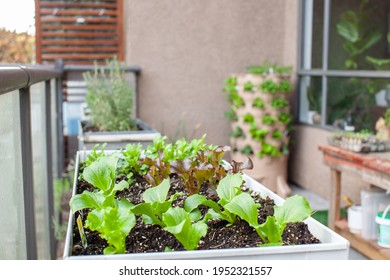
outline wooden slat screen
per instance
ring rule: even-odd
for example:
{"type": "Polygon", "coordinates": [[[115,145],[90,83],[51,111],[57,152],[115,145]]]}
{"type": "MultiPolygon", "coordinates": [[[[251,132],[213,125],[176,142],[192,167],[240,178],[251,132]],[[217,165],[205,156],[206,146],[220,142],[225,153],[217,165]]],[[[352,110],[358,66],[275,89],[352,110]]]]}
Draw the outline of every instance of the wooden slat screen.
{"type": "Polygon", "coordinates": [[[106,59],[113,58],[115,55],[121,62],[124,58],[123,37],[123,0],[64,0],[60,1],[54,0],[36,0],[36,57],[37,63],[48,64],[54,64],[55,59],[63,59],[65,64],[93,64],[95,61],[99,63],[104,63],[106,59]]]}

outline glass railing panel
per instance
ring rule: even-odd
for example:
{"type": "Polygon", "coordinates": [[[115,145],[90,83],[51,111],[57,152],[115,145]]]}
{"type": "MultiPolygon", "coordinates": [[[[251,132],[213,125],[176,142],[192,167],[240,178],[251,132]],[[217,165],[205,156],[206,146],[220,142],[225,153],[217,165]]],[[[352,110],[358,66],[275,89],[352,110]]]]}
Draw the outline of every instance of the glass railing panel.
{"type": "Polygon", "coordinates": [[[50,259],[50,239],[49,222],[51,219],[48,209],[48,188],[47,159],[46,125],[45,108],[46,103],[45,96],[45,83],[41,82],[30,87],[31,103],[31,126],[32,136],[33,158],[34,189],[35,205],[36,232],[37,240],[38,259],[50,259]]]}
{"type": "Polygon", "coordinates": [[[21,149],[20,115],[19,102],[19,92],[15,91],[6,94],[0,95],[0,259],[27,259],[26,242],[23,185],[22,174],[21,149]]]}

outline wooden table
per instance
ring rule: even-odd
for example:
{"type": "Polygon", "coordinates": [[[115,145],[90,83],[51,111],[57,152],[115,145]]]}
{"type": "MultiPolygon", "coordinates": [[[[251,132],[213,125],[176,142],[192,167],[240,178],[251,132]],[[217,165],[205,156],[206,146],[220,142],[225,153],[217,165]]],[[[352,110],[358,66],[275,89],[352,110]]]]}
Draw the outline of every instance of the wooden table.
{"type": "Polygon", "coordinates": [[[352,233],[349,230],[346,220],[340,220],[340,206],[341,184],[341,173],[344,172],[356,174],[371,186],[375,186],[390,192],[390,152],[380,153],[357,153],[332,146],[324,145],[320,145],[319,148],[323,153],[324,163],[331,168],[332,188],[331,190],[330,205],[328,220],[328,226],[349,240],[352,246],[363,254],[372,259],[390,259],[390,249],[385,249],[377,245],[376,240],[370,240],[364,239],[361,235],[352,233]]]}

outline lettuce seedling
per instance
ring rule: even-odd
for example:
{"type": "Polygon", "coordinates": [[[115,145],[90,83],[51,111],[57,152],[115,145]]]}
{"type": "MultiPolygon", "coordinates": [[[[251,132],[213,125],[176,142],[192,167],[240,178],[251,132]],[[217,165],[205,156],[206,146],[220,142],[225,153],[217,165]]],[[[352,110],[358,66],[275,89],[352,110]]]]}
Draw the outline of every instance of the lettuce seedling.
{"type": "Polygon", "coordinates": [[[274,207],[274,216],[268,216],[266,222],[259,226],[256,230],[261,232],[267,236],[269,242],[271,243],[282,244],[282,235],[287,224],[291,222],[301,222],[307,218],[310,217],[313,211],[308,202],[304,197],[297,195],[291,196],[293,197],[288,197],[282,205],[274,207]]]}
{"type": "Polygon", "coordinates": [[[134,173],[142,175],[145,175],[149,167],[145,164],[141,164],[140,162],[142,151],[142,145],[140,144],[128,144],[122,154],[124,157],[125,163],[123,167],[122,168],[122,172],[125,174],[129,174],[128,177],[130,179],[134,173]]]}
{"type": "Polygon", "coordinates": [[[136,224],[135,215],[131,212],[132,204],[123,199],[122,200],[116,201],[114,207],[107,207],[97,210],[97,209],[90,212],[87,218],[85,226],[100,233],[100,237],[106,240],[109,245],[104,250],[104,254],[118,254],[125,253],[126,249],[125,242],[127,236],[135,225],[136,224]]]}
{"type": "Polygon", "coordinates": [[[183,245],[186,250],[193,250],[197,249],[200,239],[206,235],[208,227],[207,225],[207,221],[210,217],[210,215],[205,215],[204,219],[200,221],[193,223],[192,222],[191,214],[186,211],[182,208],[178,207],[167,209],[169,210],[163,214],[163,221],[166,225],[163,229],[174,235],[179,242],[183,245]]]}
{"type": "Polygon", "coordinates": [[[172,206],[172,202],[179,196],[183,193],[176,193],[171,196],[169,200],[167,200],[168,192],[170,188],[170,184],[169,179],[165,179],[160,185],[147,189],[143,194],[143,198],[144,202],[132,207],[132,212],[137,215],[142,215],[144,223],[149,224],[155,224],[163,227],[165,225],[162,221],[162,217],[163,213],[167,211],[172,206]]]}
{"type": "Polygon", "coordinates": [[[103,156],[92,162],[90,166],[86,167],[82,173],[84,180],[88,182],[98,189],[100,191],[94,192],[84,191],[83,193],[73,196],[70,202],[70,206],[73,213],[79,210],[87,208],[94,209],[100,209],[106,206],[113,206],[116,192],[123,190],[129,187],[129,183],[123,180],[116,184],[116,171],[118,159],[114,154],[109,156],[103,156]]]}

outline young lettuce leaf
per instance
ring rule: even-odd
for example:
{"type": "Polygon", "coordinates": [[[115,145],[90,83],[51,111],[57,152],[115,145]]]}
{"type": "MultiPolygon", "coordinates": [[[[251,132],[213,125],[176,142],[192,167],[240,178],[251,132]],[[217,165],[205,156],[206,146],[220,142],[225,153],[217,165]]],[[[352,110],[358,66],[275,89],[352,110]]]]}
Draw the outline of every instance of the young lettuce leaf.
{"type": "Polygon", "coordinates": [[[144,202],[137,205],[132,208],[132,212],[137,215],[142,215],[144,222],[148,224],[156,224],[162,226],[166,226],[162,221],[162,217],[163,213],[167,211],[172,206],[172,202],[179,196],[183,193],[176,193],[171,196],[169,200],[167,200],[168,193],[170,188],[170,183],[169,179],[165,179],[160,185],[148,189],[144,192],[143,197],[144,202]]]}
{"type": "Polygon", "coordinates": [[[84,169],[83,176],[84,180],[90,183],[100,191],[93,192],[85,191],[83,193],[73,196],[70,202],[70,206],[73,213],[79,210],[87,208],[94,209],[100,209],[106,206],[113,206],[116,192],[123,190],[129,187],[129,183],[123,180],[116,184],[115,182],[116,178],[116,170],[118,162],[118,158],[114,155],[104,156],[99,158],[84,169]]]}
{"type": "Polygon", "coordinates": [[[126,250],[125,245],[125,239],[135,225],[136,222],[135,217],[131,210],[132,205],[128,201],[121,199],[123,200],[117,201],[115,207],[106,207],[99,210],[96,209],[90,212],[87,218],[85,226],[100,233],[100,237],[104,239],[108,242],[109,246],[104,249],[104,254],[118,254],[125,253],[126,250]]]}
{"type": "Polygon", "coordinates": [[[206,215],[204,219],[195,223],[192,223],[190,213],[186,212],[183,208],[177,207],[167,209],[169,210],[163,214],[163,220],[166,225],[165,230],[173,234],[179,242],[183,245],[186,250],[193,250],[197,249],[200,239],[206,235],[208,227],[207,224],[207,220],[211,216],[206,215]]]}
{"type": "Polygon", "coordinates": [[[301,222],[307,218],[311,215],[313,211],[308,202],[304,197],[297,195],[291,196],[293,197],[288,197],[282,205],[274,207],[274,216],[267,218],[266,222],[259,226],[256,230],[261,233],[266,235],[270,243],[281,244],[282,242],[282,235],[287,224],[291,222],[301,222]]]}

